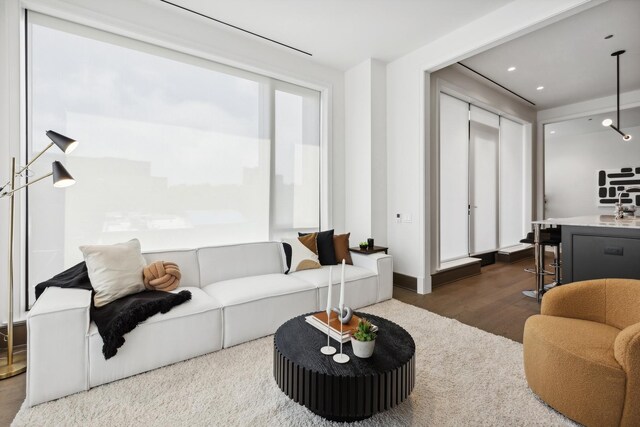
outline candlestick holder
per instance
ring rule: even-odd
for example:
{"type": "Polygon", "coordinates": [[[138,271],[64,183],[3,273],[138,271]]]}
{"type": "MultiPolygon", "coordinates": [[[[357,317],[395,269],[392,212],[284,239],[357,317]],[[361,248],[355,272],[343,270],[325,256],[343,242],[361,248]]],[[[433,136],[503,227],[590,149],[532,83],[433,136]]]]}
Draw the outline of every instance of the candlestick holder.
{"type": "MultiPolygon", "coordinates": [[[[333,356],[333,360],[337,363],[343,364],[349,362],[350,358],[349,356],[343,353],[343,344],[342,340],[343,332],[343,324],[344,323],[340,322],[340,353],[333,356]]],[[[344,310],[344,306],[339,306],[341,314],[344,310]]]]}
{"type": "Polygon", "coordinates": [[[332,346],[330,344],[330,313],[331,312],[327,313],[327,345],[322,347],[321,349],[321,353],[327,355],[331,355],[335,354],[337,350],[332,346]]]}

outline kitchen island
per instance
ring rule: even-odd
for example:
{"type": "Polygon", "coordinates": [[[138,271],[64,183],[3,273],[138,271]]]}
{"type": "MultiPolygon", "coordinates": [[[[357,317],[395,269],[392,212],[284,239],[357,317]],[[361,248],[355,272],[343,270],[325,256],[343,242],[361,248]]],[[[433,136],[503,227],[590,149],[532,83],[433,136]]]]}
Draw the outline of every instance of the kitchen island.
{"type": "Polygon", "coordinates": [[[542,229],[551,226],[562,226],[562,282],[567,283],[584,280],[603,278],[629,278],[640,279],[640,217],[626,217],[622,219],[617,219],[612,215],[594,215],[568,218],[553,218],[532,222],[534,231],[536,267],[536,281],[539,296],[544,292],[544,257],[543,248],[540,244],[542,229]]]}

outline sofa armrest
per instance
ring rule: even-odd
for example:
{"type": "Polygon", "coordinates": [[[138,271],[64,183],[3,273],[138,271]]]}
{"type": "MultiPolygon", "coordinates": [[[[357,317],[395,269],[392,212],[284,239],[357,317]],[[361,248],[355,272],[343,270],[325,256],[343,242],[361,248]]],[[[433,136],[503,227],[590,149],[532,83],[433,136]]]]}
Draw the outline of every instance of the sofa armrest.
{"type": "Polygon", "coordinates": [[[541,310],[541,314],[546,315],[586,320],[602,323],[606,322],[606,288],[604,285],[604,280],[592,280],[590,281],[577,282],[553,288],[543,296],[541,310]]]}
{"type": "Polygon", "coordinates": [[[31,406],[88,389],[88,340],[87,335],[90,322],[90,312],[91,292],[87,290],[50,287],[46,289],[29,312],[27,318],[28,341],[27,350],[27,405],[31,406]]]}
{"type": "Polygon", "coordinates": [[[352,252],[351,254],[353,265],[373,271],[377,274],[378,286],[378,295],[377,302],[383,301],[392,298],[393,290],[393,260],[392,256],[386,254],[378,253],[367,255],[352,252]]]}
{"type": "Polygon", "coordinates": [[[640,393],[640,322],[623,329],[617,336],[614,345],[614,356],[625,372],[627,377],[625,403],[621,422],[620,426],[635,426],[640,425],[640,393]]]}

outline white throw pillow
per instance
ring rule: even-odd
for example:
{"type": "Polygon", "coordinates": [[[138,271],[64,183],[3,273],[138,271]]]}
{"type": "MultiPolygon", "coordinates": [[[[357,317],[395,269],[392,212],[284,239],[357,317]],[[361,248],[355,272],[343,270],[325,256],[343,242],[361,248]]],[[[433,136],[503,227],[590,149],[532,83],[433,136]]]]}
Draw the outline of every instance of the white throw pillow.
{"type": "Polygon", "coordinates": [[[318,256],[301,242],[298,238],[291,238],[289,239],[283,239],[283,242],[289,244],[292,250],[291,263],[289,273],[294,273],[292,272],[308,269],[316,269],[321,267],[318,256]]]}
{"type": "Polygon", "coordinates": [[[143,272],[146,262],[141,253],[140,243],[136,238],[127,242],[110,245],[88,245],[80,247],[86,263],[90,281],[95,292],[94,303],[96,307],[101,307],[124,296],[144,291],[143,272]]]}

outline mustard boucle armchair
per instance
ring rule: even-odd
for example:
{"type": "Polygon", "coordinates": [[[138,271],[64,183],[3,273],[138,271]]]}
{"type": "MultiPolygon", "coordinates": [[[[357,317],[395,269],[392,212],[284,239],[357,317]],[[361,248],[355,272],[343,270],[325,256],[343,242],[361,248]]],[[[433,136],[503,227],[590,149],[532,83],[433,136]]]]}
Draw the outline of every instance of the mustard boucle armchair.
{"type": "Polygon", "coordinates": [[[618,279],[601,279],[574,283],[558,287],[545,294],[542,300],[541,314],[532,316],[526,321],[523,340],[525,374],[531,390],[552,407],[572,419],[587,426],[640,426],[640,280],[618,279]]]}

